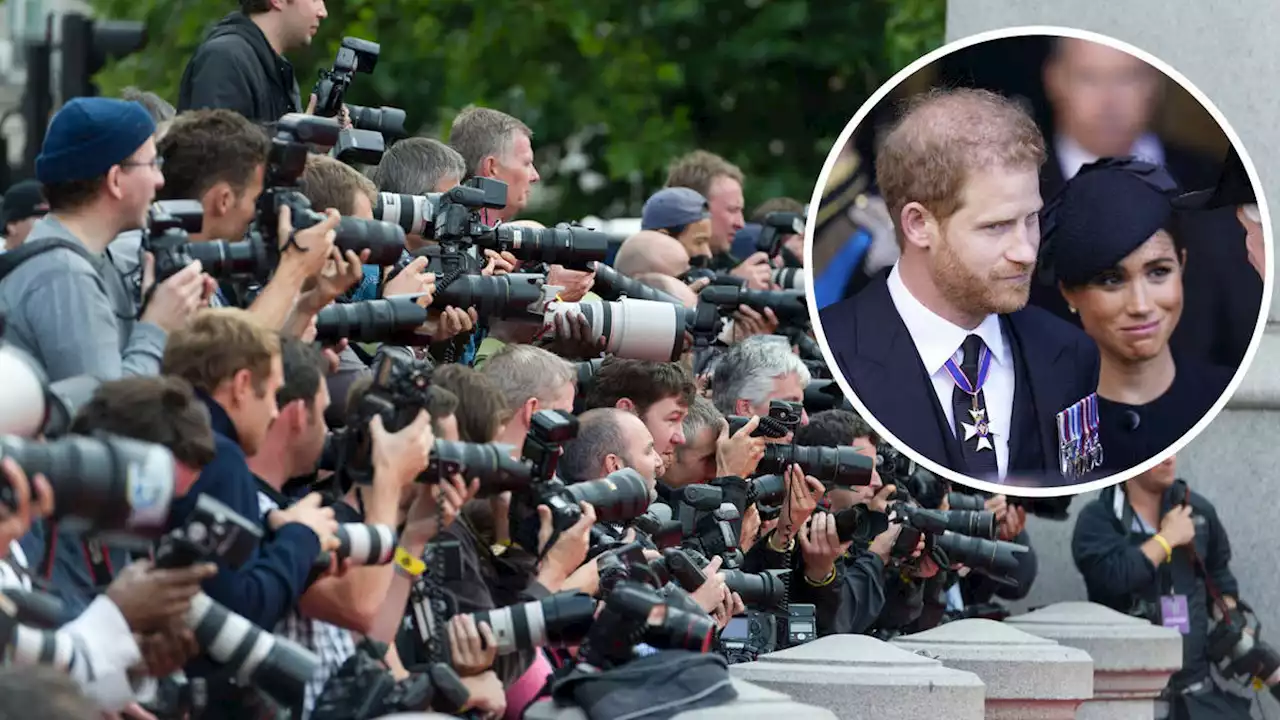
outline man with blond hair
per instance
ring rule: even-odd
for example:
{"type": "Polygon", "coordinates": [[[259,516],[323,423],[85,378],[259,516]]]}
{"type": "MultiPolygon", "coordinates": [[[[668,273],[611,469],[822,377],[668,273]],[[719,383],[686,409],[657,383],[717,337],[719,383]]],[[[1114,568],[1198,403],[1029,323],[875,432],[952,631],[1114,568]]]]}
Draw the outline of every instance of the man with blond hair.
{"type": "Polygon", "coordinates": [[[914,98],[901,118],[886,136],[876,162],[877,181],[894,220],[902,256],[887,277],[875,280],[856,296],[822,310],[821,322],[837,365],[871,415],[899,441],[944,466],[986,480],[1042,486],[1068,483],[1056,415],[1070,408],[1078,408],[1096,390],[1100,363],[1096,347],[1082,332],[1039,308],[1027,306],[1039,245],[1039,171],[1046,158],[1044,140],[1032,119],[1015,102],[985,90],[934,90],[914,98]]]}

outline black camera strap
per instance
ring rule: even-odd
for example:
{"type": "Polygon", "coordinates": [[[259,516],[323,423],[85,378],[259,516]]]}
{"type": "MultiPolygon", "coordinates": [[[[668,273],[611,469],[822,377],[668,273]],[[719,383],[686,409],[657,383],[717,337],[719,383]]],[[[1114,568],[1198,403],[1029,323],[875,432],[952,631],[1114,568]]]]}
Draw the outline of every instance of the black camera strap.
{"type": "MultiPolygon", "coordinates": [[[[1226,604],[1225,599],[1207,569],[1206,565],[1196,549],[1194,541],[1186,546],[1194,564],[1196,570],[1203,578],[1211,600],[1218,609],[1223,618],[1229,617],[1230,611],[1226,604]]],[[[1175,488],[1175,494],[1178,490],[1182,490],[1182,498],[1179,504],[1185,506],[1191,506],[1190,491],[1186,484],[1179,481],[1175,488]]]]}
{"type": "MultiPolygon", "coordinates": [[[[96,539],[86,537],[81,540],[81,550],[90,574],[93,585],[99,592],[109,586],[114,579],[114,572],[106,546],[96,539]]],[[[45,527],[46,535],[42,560],[36,574],[46,582],[51,581],[58,544],[58,523],[49,521],[45,527]]]]}

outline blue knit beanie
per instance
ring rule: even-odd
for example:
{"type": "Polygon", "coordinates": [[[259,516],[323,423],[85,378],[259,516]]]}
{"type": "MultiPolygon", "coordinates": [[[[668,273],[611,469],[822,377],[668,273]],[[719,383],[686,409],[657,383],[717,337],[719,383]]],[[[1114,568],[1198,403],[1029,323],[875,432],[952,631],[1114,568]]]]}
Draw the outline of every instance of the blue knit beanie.
{"type": "Polygon", "coordinates": [[[57,112],[50,123],[40,154],[36,160],[36,178],[44,185],[58,184],[104,176],[113,166],[125,161],[155,133],[156,126],[151,116],[139,103],[110,98],[89,97],[72,99],[57,112]]]}

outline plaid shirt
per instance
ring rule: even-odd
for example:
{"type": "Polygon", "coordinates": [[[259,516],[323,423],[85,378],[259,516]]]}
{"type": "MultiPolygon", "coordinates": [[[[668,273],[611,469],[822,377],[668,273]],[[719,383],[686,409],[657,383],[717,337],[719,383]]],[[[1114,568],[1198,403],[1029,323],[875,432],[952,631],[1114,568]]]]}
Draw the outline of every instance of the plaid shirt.
{"type": "MultiPolygon", "coordinates": [[[[291,640],[316,653],[320,661],[317,671],[305,689],[303,718],[309,717],[328,680],[356,651],[355,639],[350,631],[332,624],[306,617],[295,607],[283,618],[275,629],[276,633],[291,640]]],[[[258,492],[260,511],[263,516],[273,510],[280,509],[278,504],[264,493],[258,492]]]]}

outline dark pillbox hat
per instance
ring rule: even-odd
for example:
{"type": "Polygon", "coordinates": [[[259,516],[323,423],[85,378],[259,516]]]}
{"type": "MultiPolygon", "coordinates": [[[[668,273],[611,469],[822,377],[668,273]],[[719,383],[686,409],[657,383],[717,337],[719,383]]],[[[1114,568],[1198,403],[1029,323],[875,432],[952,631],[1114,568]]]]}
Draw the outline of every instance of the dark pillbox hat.
{"type": "Polygon", "coordinates": [[[1051,273],[1051,279],[1073,287],[1086,284],[1102,273],[1114,267],[1161,229],[1167,229],[1173,217],[1172,199],[1179,192],[1176,183],[1162,167],[1131,158],[1103,159],[1084,167],[1046,207],[1041,221],[1044,244],[1042,262],[1051,273]]]}
{"type": "Polygon", "coordinates": [[[111,167],[125,161],[155,133],[156,126],[151,116],[139,103],[110,98],[74,98],[56,113],[49,126],[41,152],[36,161],[36,177],[42,184],[51,185],[96,178],[105,175],[111,167]]]}

